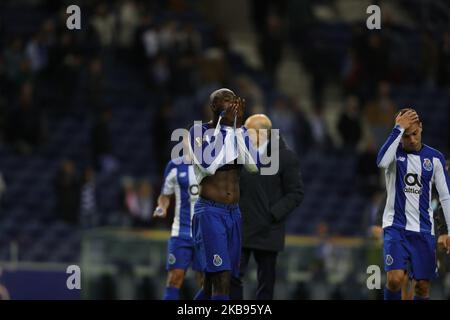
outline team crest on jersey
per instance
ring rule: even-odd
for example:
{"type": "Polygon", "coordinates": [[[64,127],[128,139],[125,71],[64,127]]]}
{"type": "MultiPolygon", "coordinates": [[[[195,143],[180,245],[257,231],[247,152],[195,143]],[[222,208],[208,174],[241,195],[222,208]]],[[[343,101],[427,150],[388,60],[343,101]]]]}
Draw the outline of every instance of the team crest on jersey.
{"type": "Polygon", "coordinates": [[[433,165],[431,161],[429,161],[431,160],[427,158],[425,159],[424,160],[423,167],[426,171],[430,171],[429,172],[433,170],[433,165]]]}
{"type": "Polygon", "coordinates": [[[176,257],[171,253],[172,254],[169,254],[168,258],[168,262],[171,266],[172,265],[176,262],[176,257]]]}
{"type": "Polygon", "coordinates": [[[387,255],[386,258],[386,265],[390,266],[391,265],[393,264],[394,260],[391,255],[387,255]]]}
{"type": "Polygon", "coordinates": [[[218,267],[222,265],[222,259],[219,255],[215,254],[214,253],[213,262],[214,266],[218,267]]]}

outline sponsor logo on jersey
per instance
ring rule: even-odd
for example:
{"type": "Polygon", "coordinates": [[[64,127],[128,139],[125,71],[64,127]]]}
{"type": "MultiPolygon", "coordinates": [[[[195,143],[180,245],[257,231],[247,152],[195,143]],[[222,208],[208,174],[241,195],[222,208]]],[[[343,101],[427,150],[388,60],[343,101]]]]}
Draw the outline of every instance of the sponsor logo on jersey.
{"type": "Polygon", "coordinates": [[[407,159],[406,158],[401,156],[397,158],[398,161],[403,162],[407,159]]]}
{"type": "Polygon", "coordinates": [[[404,193],[408,193],[420,195],[422,194],[422,183],[420,182],[420,178],[418,174],[414,173],[407,173],[404,178],[404,182],[406,186],[404,189],[404,193]]]}

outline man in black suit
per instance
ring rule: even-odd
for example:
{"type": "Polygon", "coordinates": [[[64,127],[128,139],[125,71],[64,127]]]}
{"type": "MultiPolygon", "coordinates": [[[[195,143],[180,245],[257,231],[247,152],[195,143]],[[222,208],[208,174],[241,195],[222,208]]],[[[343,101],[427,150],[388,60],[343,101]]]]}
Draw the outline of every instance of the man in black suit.
{"type": "Polygon", "coordinates": [[[245,125],[248,129],[256,129],[253,133],[249,130],[250,137],[254,145],[258,147],[258,152],[263,155],[267,149],[267,156],[273,159],[279,159],[279,169],[275,175],[252,175],[242,171],[240,181],[241,198],[239,203],[242,214],[242,248],[240,266],[240,279],[232,278],[231,300],[243,300],[243,285],[242,280],[246,272],[249,260],[252,253],[258,266],[258,284],[256,296],[257,300],[273,300],[276,271],[276,262],[278,253],[284,249],[285,239],[285,222],[287,215],[300,205],[304,194],[298,159],[294,152],[288,149],[282,138],[278,135],[273,139],[278,139],[279,148],[273,148],[270,137],[272,126],[270,119],[266,115],[258,114],[248,118],[245,125]],[[267,129],[268,135],[260,134],[261,129],[267,129]]]}

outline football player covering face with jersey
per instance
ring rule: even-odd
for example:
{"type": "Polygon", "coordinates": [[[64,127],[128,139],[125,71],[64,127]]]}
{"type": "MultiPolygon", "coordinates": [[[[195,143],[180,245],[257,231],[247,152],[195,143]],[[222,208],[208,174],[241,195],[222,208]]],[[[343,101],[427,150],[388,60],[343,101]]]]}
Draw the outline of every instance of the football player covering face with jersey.
{"type": "Polygon", "coordinates": [[[190,144],[197,180],[201,186],[200,198],[196,201],[193,222],[193,233],[198,260],[205,275],[204,288],[197,294],[196,299],[206,299],[210,297],[214,300],[229,300],[230,281],[232,275],[238,277],[241,246],[241,216],[238,204],[240,195],[239,184],[240,171],[242,166],[250,172],[257,173],[259,168],[258,159],[254,160],[255,150],[251,144],[246,128],[242,125],[245,101],[234,94],[231,90],[223,88],[213,92],[210,97],[209,105],[213,113],[213,120],[207,123],[193,125],[190,131],[190,144]],[[252,161],[239,161],[250,157],[252,161]],[[208,153],[212,148],[216,151],[208,153]]]}

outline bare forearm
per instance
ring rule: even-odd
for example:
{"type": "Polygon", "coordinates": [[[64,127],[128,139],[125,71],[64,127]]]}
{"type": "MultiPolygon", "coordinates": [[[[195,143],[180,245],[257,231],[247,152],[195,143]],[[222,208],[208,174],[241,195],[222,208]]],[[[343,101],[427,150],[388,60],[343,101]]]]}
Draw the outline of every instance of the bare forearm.
{"type": "Polygon", "coordinates": [[[161,194],[158,198],[158,207],[162,208],[163,210],[167,210],[170,204],[170,197],[172,196],[167,195],[163,195],[161,194]]]}

